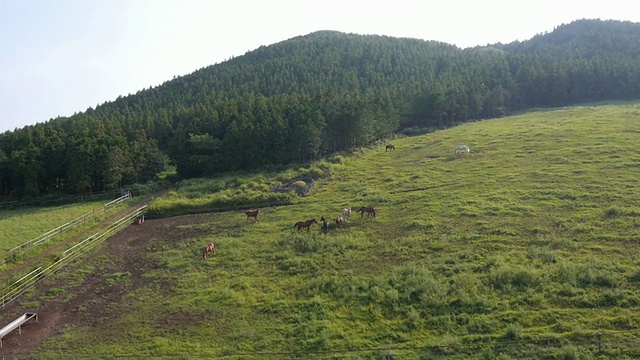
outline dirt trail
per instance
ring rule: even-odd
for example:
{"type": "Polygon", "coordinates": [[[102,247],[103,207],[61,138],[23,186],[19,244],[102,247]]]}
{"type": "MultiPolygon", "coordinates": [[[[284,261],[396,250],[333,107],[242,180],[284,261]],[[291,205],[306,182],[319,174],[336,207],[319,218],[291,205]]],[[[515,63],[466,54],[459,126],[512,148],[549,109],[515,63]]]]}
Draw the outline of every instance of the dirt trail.
{"type": "MultiPolygon", "coordinates": [[[[167,218],[146,220],[142,225],[127,226],[100,245],[99,250],[90,252],[76,262],[72,263],[66,271],[72,272],[76,269],[84,267],[90,268],[102,256],[106,256],[111,260],[95,268],[89,273],[84,273],[84,279],[73,285],[66,283],[65,277],[54,277],[38,285],[34,295],[19,297],[0,310],[0,328],[9,323],[26,312],[35,312],[38,316],[38,322],[31,320],[22,326],[22,332],[14,331],[3,338],[3,346],[0,350],[0,358],[7,359],[23,357],[33,353],[45,342],[63,333],[65,329],[83,326],[99,326],[113,316],[112,311],[123,312],[136,310],[123,298],[137,288],[146,286],[149,280],[144,275],[158,266],[156,258],[150,257],[146,249],[149,239],[170,244],[185,238],[205,235],[208,230],[185,225],[202,223],[208,219],[208,215],[202,214],[167,218]],[[124,273],[130,274],[130,281],[113,284],[105,282],[105,274],[124,273]],[[51,290],[64,288],[66,292],[46,297],[41,296],[51,290]]],[[[193,319],[188,314],[168,315],[164,321],[173,326],[190,323],[193,319]]],[[[146,202],[137,202],[118,212],[122,214],[136,209],[146,202]]],[[[198,253],[194,259],[201,261],[198,253]]],[[[108,224],[109,220],[102,221],[108,224]]],[[[116,218],[115,213],[111,218],[116,218]]]]}

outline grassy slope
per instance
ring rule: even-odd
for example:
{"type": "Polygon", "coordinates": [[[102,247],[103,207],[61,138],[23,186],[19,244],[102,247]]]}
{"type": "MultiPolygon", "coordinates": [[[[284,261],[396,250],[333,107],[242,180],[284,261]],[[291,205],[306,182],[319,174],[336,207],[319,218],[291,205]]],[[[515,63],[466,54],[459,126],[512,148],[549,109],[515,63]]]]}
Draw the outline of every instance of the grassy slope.
{"type": "Polygon", "coordinates": [[[8,251],[14,247],[24,243],[96,209],[101,209],[106,200],[100,202],[96,202],[73,204],[55,207],[48,207],[36,208],[26,207],[13,210],[4,210],[0,211],[0,237],[2,241],[0,244],[0,257],[4,256],[8,251]]]}
{"type": "Polygon", "coordinates": [[[111,319],[94,328],[67,329],[64,335],[49,342],[41,351],[76,353],[150,353],[158,355],[189,353],[232,354],[259,351],[309,351],[398,346],[453,345],[467,342],[523,339],[636,329],[640,302],[638,231],[640,225],[637,138],[638,104],[560,109],[468,124],[422,136],[396,140],[396,152],[377,149],[347,158],[319,186],[316,192],[296,205],[265,209],[260,222],[254,225],[235,212],[211,214],[201,226],[212,230],[211,237],[187,239],[172,247],[149,247],[150,254],[162,265],[147,274],[148,284],[131,292],[125,301],[129,307],[114,311],[111,319]],[[335,217],[344,206],[356,208],[369,203],[379,210],[377,219],[353,217],[347,226],[326,234],[293,232],[293,222],[308,218],[335,217]],[[219,256],[206,264],[194,257],[194,249],[211,240],[219,245],[219,256]],[[172,328],[155,326],[164,319],[186,313],[199,319],[194,325],[172,328]],[[455,157],[453,150],[459,144],[469,145],[472,153],[455,157]]]}

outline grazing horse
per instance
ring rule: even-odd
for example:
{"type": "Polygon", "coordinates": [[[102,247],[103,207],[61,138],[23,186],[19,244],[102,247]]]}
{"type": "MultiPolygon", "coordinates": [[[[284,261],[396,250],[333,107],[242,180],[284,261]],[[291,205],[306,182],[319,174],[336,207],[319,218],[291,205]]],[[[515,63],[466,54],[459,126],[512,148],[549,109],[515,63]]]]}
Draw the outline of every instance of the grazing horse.
{"type": "Polygon", "coordinates": [[[350,218],[351,214],[351,209],[350,207],[348,208],[344,208],[342,211],[342,216],[346,218],[350,218]]]}
{"type": "Polygon", "coordinates": [[[304,221],[300,221],[294,224],[294,228],[295,226],[298,230],[299,232],[302,228],[306,228],[308,232],[310,230],[310,226],[315,223],[316,224],[318,224],[319,223],[315,220],[317,219],[309,219],[311,220],[304,221]]]}
{"type": "Polygon", "coordinates": [[[470,150],[468,146],[464,145],[458,145],[455,150],[455,154],[462,153],[469,153],[470,150]]]}
{"type": "Polygon", "coordinates": [[[363,217],[365,212],[366,212],[368,217],[372,215],[375,219],[376,216],[376,212],[374,208],[370,206],[363,206],[357,211],[361,213],[361,218],[363,217]]]}
{"type": "Polygon", "coordinates": [[[344,219],[343,216],[340,215],[338,216],[334,219],[336,226],[339,226],[343,224],[344,223],[344,219]]]}
{"type": "Polygon", "coordinates": [[[245,213],[247,217],[247,219],[251,217],[253,217],[257,223],[258,219],[258,216],[260,212],[260,209],[255,209],[257,210],[249,210],[245,211],[245,213]]]}
{"type": "Polygon", "coordinates": [[[390,144],[388,144],[387,146],[386,144],[385,152],[387,152],[389,150],[395,150],[395,149],[394,145],[390,144]]]}
{"type": "Polygon", "coordinates": [[[322,233],[326,234],[328,231],[328,221],[323,217],[321,217],[322,225],[320,231],[322,233]]]}
{"type": "Polygon", "coordinates": [[[210,254],[211,253],[214,257],[216,254],[215,246],[213,243],[209,243],[208,245],[204,247],[202,254],[203,260],[205,260],[208,258],[208,254],[210,254]]]}

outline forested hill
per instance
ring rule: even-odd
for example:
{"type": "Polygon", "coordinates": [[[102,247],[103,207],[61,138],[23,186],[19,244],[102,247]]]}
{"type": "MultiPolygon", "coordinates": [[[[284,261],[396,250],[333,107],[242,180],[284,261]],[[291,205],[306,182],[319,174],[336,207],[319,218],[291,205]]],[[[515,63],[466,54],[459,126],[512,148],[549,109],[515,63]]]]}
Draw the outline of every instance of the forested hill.
{"type": "Polygon", "coordinates": [[[616,21],[578,20],[526,41],[464,49],[440,42],[382,36],[348,34],[331,31],[320,31],[259,48],[246,54],[168,81],[161,85],[109,102],[67,118],[60,118],[0,135],[0,196],[30,196],[57,191],[74,192],[100,191],[151,179],[162,167],[162,153],[167,154],[183,177],[207,176],[221,172],[308,161],[338,151],[350,149],[392,136],[396,132],[445,127],[472,120],[500,116],[509,112],[534,107],[556,106],[591,101],[638,98],[640,94],[640,24],[616,21]]]}
{"type": "Polygon", "coordinates": [[[514,54],[533,54],[542,52],[561,53],[565,56],[589,58],[602,56],[606,57],[615,56],[640,56],[640,23],[624,22],[619,21],[581,20],[568,25],[562,25],[550,33],[540,34],[525,42],[515,42],[500,46],[504,50],[514,54]]]}

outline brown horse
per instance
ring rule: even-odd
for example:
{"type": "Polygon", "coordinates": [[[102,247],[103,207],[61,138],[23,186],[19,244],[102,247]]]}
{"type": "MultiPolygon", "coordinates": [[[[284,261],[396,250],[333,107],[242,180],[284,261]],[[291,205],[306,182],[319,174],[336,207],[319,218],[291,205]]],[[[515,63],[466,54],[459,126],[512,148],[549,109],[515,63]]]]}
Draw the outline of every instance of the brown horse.
{"type": "Polygon", "coordinates": [[[321,217],[322,225],[320,231],[322,233],[326,234],[328,231],[328,221],[323,217],[321,217]]]}
{"type": "Polygon", "coordinates": [[[374,208],[370,206],[363,206],[356,212],[360,212],[361,214],[361,218],[363,217],[365,212],[366,212],[368,217],[372,215],[375,219],[376,215],[376,212],[374,208]]]}
{"type": "Polygon", "coordinates": [[[336,226],[339,226],[343,224],[344,223],[344,219],[343,216],[340,215],[338,216],[334,219],[336,226]]]}
{"type": "Polygon", "coordinates": [[[306,228],[308,232],[310,230],[310,226],[315,223],[316,224],[318,224],[319,223],[315,220],[317,219],[309,219],[311,220],[304,221],[300,221],[296,223],[295,222],[294,228],[295,226],[298,230],[299,231],[304,228],[306,228]]]}
{"type": "Polygon", "coordinates": [[[260,209],[255,209],[257,210],[249,210],[245,211],[245,213],[247,217],[247,219],[251,217],[253,217],[257,223],[258,219],[258,216],[260,212],[260,209]]]}
{"type": "Polygon", "coordinates": [[[203,260],[206,260],[207,258],[210,253],[214,256],[216,255],[215,245],[213,243],[209,243],[208,245],[204,247],[202,254],[203,260]]]}
{"type": "Polygon", "coordinates": [[[395,149],[394,145],[390,144],[388,144],[387,146],[386,144],[385,152],[387,152],[389,150],[395,150],[395,149]]]}

